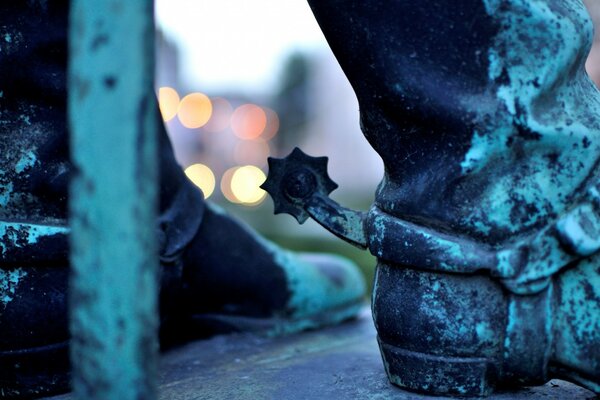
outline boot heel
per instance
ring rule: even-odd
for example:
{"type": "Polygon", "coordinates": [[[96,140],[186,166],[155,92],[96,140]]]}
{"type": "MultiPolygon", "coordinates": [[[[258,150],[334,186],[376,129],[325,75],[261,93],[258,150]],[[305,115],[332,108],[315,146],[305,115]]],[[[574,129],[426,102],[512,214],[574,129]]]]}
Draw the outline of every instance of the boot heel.
{"type": "Polygon", "coordinates": [[[390,381],[394,384],[411,391],[442,395],[479,396],[486,396],[490,394],[493,388],[489,381],[489,361],[484,358],[464,358],[439,356],[411,351],[390,344],[384,343],[378,336],[378,342],[387,375],[390,381]]]}

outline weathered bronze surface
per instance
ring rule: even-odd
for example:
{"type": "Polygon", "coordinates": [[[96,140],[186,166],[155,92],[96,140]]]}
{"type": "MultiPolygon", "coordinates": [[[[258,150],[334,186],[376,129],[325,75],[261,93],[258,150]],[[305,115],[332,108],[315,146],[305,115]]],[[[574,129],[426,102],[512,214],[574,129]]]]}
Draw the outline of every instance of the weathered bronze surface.
{"type": "Polygon", "coordinates": [[[28,398],[69,390],[70,383],[69,346],[74,370],[73,386],[78,398],[150,399],[153,395],[153,375],[157,333],[162,347],[230,331],[258,331],[279,335],[334,324],[355,316],[364,304],[365,282],[357,267],[349,260],[329,254],[296,254],[280,248],[204,200],[202,192],[188,180],[175,159],[153,93],[153,33],[152,2],[140,0],[126,1],[41,0],[0,3],[0,398],[28,398]]]}
{"type": "Polygon", "coordinates": [[[296,150],[285,161],[271,160],[269,178],[264,187],[273,195],[277,210],[291,212],[301,223],[307,214],[340,237],[369,250],[378,258],[373,297],[373,315],[385,368],[392,383],[419,392],[456,395],[486,395],[499,387],[540,384],[553,377],[562,377],[600,393],[600,170],[600,94],[587,75],[583,66],[592,41],[592,24],[581,0],[489,0],[412,2],[319,0],[309,2],[328,41],[358,96],[363,133],[385,162],[385,174],[368,214],[344,209],[326,197],[333,185],[322,171],[324,160],[312,161],[296,150]],[[294,188],[301,181],[313,191],[294,188]]]}

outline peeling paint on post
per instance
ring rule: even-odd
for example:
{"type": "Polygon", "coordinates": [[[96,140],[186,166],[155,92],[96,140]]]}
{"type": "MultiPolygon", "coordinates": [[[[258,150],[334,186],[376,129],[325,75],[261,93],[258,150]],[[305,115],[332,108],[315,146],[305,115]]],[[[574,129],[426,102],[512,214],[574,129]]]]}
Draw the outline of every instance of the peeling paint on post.
{"type": "Polygon", "coordinates": [[[71,294],[71,330],[73,338],[71,352],[74,374],[73,388],[77,399],[150,399],[155,397],[154,383],[157,347],[157,285],[158,263],[154,229],[157,200],[156,178],[156,120],[153,87],[154,58],[153,47],[153,2],[148,0],[115,1],[105,0],[73,0],[71,5],[69,87],[69,115],[74,173],[71,189],[72,261],[71,294]]]}

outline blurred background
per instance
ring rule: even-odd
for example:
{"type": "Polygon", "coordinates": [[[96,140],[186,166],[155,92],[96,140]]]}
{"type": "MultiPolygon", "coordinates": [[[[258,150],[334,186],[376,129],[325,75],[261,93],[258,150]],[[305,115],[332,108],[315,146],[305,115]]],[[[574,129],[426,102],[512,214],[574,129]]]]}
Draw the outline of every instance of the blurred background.
{"type": "MultiPolygon", "coordinates": [[[[383,176],[382,162],[360,132],[358,106],[355,95],[328,46],[306,2],[302,0],[156,0],[157,34],[157,66],[156,87],[163,116],[179,162],[190,179],[199,186],[210,200],[227,209],[229,213],[247,222],[264,235],[284,246],[295,250],[337,252],[353,259],[359,264],[370,282],[376,260],[367,252],[356,249],[335,238],[311,220],[301,226],[289,215],[273,215],[273,202],[260,187],[267,173],[267,157],[285,157],[296,145],[312,156],[328,156],[330,177],[340,185],[330,196],[346,207],[366,210],[372,202],[376,186],[383,176]]],[[[591,77],[600,83],[600,37],[597,33],[594,47],[586,65],[591,77]]],[[[600,0],[585,0],[596,26],[600,26],[600,0]]]]}
{"type": "Polygon", "coordinates": [[[337,252],[354,259],[365,272],[369,281],[374,269],[375,259],[366,251],[359,250],[334,237],[312,220],[300,225],[289,215],[273,215],[273,202],[259,186],[266,179],[268,157],[284,157],[297,146],[311,156],[329,156],[329,174],[340,186],[331,196],[345,206],[366,210],[372,202],[376,186],[383,175],[383,163],[363,137],[359,127],[358,103],[350,86],[328,46],[306,2],[302,0],[156,0],[157,34],[157,90],[162,113],[179,162],[193,182],[200,186],[209,200],[227,209],[229,213],[245,221],[268,238],[294,250],[337,252]]]}

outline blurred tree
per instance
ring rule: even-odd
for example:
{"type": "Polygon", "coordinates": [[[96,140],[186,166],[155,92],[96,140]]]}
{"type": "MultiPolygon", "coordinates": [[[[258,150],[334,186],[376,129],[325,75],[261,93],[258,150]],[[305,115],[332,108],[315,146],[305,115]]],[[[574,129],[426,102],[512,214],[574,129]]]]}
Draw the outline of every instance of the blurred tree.
{"type": "Polygon", "coordinates": [[[303,129],[308,117],[308,85],[310,72],[309,61],[306,55],[302,53],[294,53],[289,56],[285,62],[281,76],[279,86],[274,97],[274,109],[278,113],[280,120],[280,129],[276,139],[277,148],[281,153],[286,154],[296,145],[300,142],[300,135],[304,134],[305,130],[303,129]]]}

